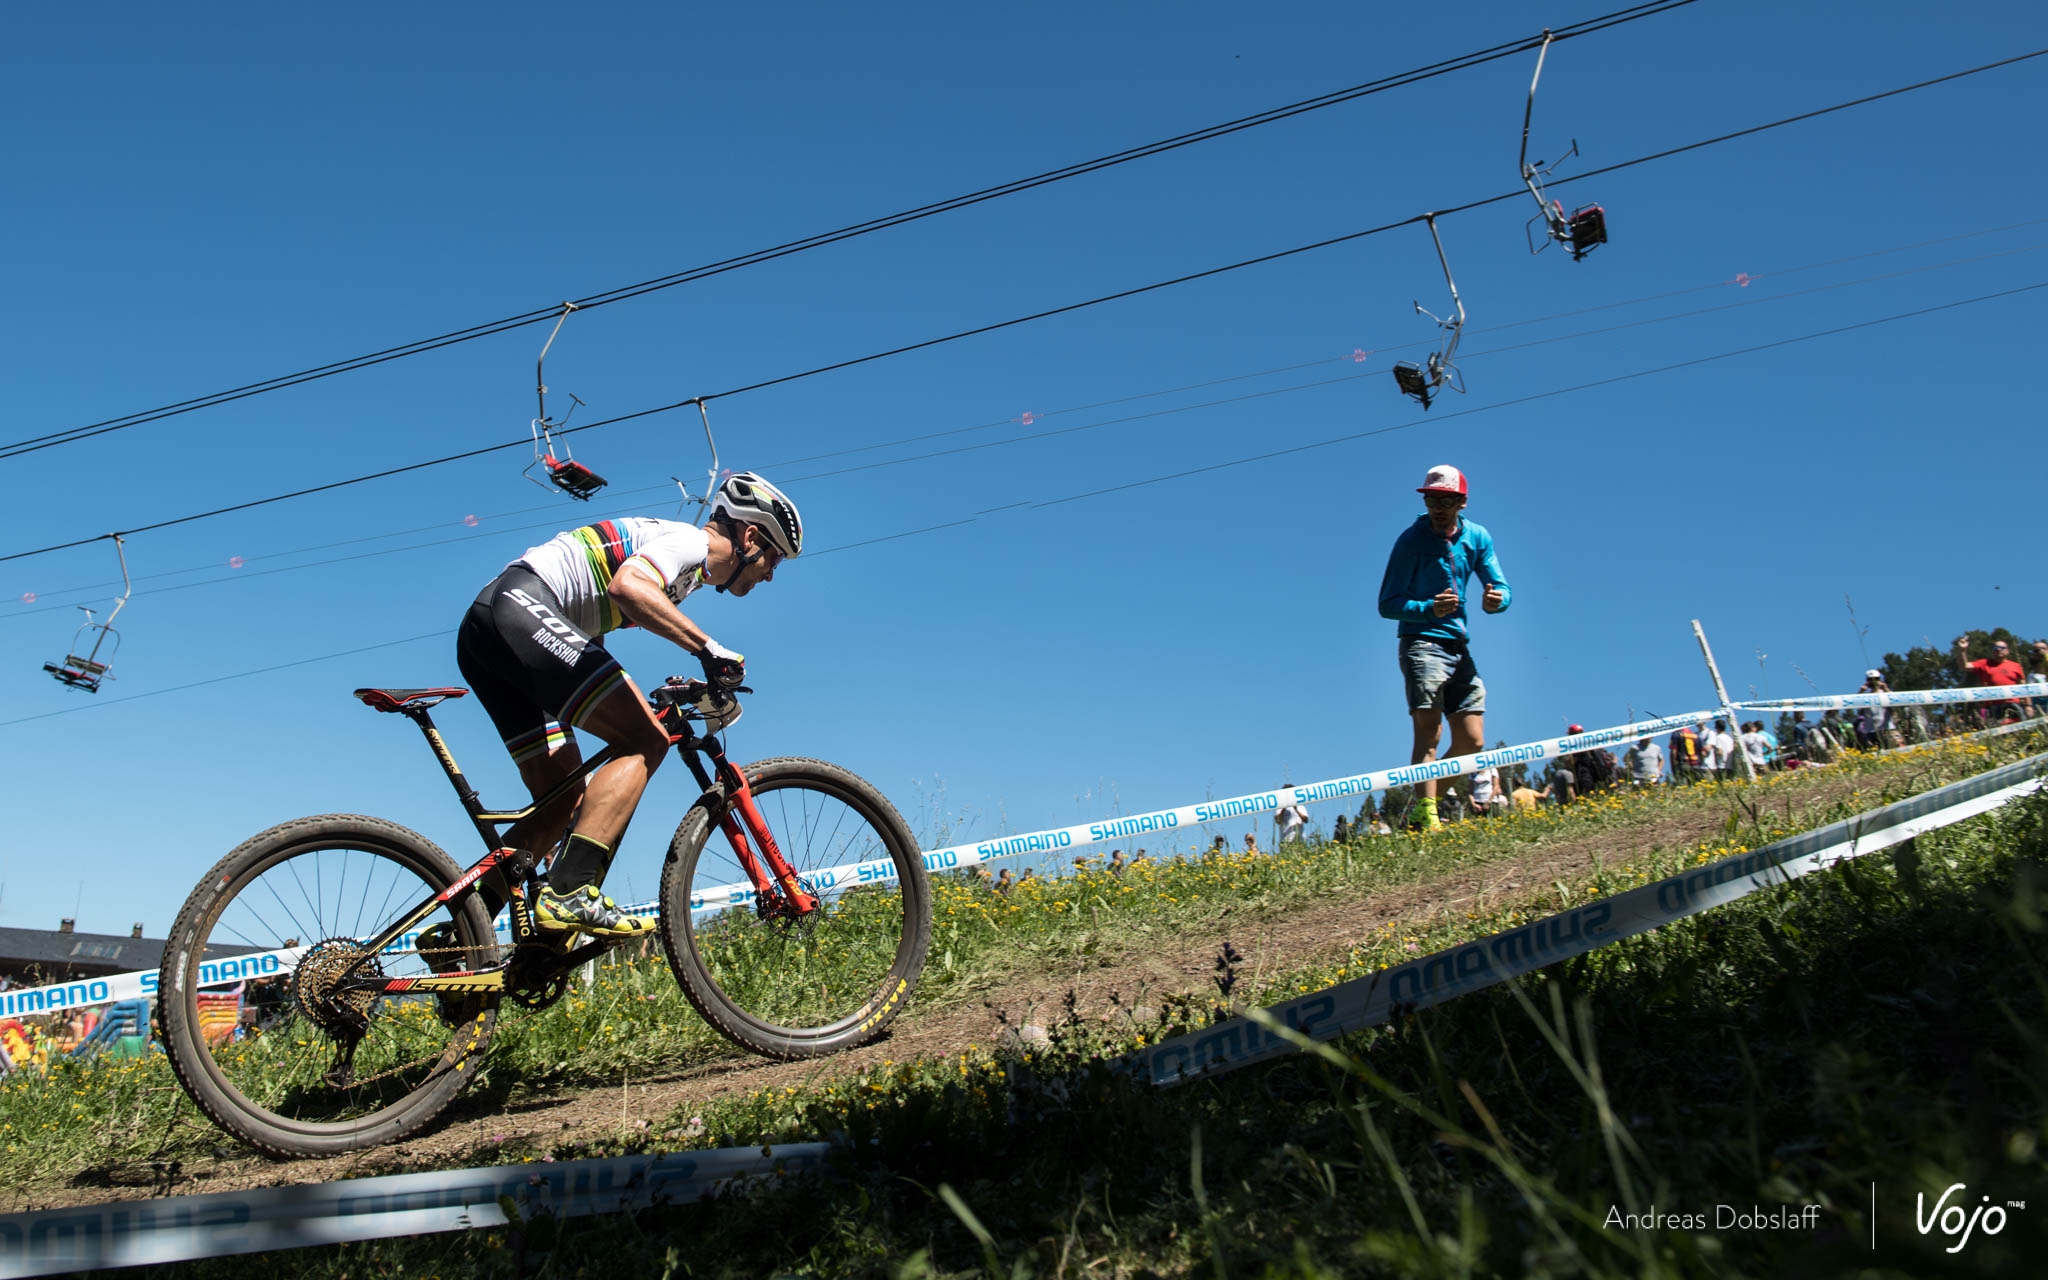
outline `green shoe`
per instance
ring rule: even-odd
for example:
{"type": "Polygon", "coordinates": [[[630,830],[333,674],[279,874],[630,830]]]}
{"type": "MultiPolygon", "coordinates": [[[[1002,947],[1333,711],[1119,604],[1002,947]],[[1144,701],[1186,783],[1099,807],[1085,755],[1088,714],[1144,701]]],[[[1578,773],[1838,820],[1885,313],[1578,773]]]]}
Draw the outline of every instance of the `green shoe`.
{"type": "Polygon", "coordinates": [[[586,934],[597,937],[629,939],[650,936],[656,927],[651,919],[630,915],[622,911],[594,885],[586,885],[561,894],[551,887],[544,887],[533,901],[531,911],[536,928],[544,933],[565,934],[586,934]]]}

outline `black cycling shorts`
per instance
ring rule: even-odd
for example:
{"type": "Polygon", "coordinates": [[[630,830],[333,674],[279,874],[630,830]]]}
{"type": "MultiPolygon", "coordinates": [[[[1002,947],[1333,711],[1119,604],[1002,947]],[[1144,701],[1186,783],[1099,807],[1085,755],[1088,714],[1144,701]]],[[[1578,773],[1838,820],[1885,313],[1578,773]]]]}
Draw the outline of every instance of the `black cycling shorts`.
{"type": "Polygon", "coordinates": [[[515,563],[484,589],[467,611],[457,633],[457,662],[465,681],[489,715],[516,764],[554,751],[568,737],[564,726],[577,726],[581,717],[627,680],[627,674],[598,638],[588,637],[560,616],[560,601],[541,579],[523,565],[515,563]]]}

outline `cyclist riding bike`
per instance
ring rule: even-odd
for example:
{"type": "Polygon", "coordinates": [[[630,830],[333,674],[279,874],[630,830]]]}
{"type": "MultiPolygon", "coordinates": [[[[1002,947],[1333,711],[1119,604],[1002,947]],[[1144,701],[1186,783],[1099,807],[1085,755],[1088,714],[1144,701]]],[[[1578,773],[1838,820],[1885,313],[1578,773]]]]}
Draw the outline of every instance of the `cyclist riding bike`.
{"type": "MultiPolygon", "coordinates": [[[[468,686],[490,716],[535,800],[574,773],[583,760],[572,729],[582,729],[618,750],[584,785],[512,826],[503,843],[531,853],[561,848],[530,908],[536,928],[570,946],[579,935],[631,939],[653,934],[655,922],[621,911],[600,887],[647,784],[672,744],[640,689],[602,643],[609,631],[636,625],[698,657],[711,690],[728,695],[745,683],[744,657],[720,644],[680,610],[681,602],[703,584],[738,597],[771,580],[781,562],[802,552],[802,523],[787,496],[757,475],[743,471],[718,488],[707,527],[657,518],[627,517],[578,528],[528,550],[479,593],[458,630],[457,661],[468,686]]],[[[460,964],[450,925],[421,934],[418,951],[436,971],[460,964]]],[[[478,888],[493,915],[504,903],[486,884],[478,888]]]]}

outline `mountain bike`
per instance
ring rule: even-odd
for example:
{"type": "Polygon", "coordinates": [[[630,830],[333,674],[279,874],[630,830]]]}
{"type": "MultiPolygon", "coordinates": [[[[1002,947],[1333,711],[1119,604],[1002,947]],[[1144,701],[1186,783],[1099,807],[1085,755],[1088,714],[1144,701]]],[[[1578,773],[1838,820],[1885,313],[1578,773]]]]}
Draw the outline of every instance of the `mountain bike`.
{"type": "MultiPolygon", "coordinates": [[[[614,754],[608,746],[527,808],[490,811],[461,772],[428,711],[466,689],[357,689],[354,696],[376,710],[405,715],[421,729],[487,850],[465,870],[426,837],[382,818],[337,813],[288,821],[250,838],[215,865],[187,899],[169,934],[158,990],[167,1055],[188,1095],[219,1126],[266,1152],[289,1156],[337,1154],[395,1141],[430,1123],[481,1070],[504,1003],[537,1011],[564,997],[578,968],[618,945],[615,939],[559,941],[536,930],[528,905],[537,888],[538,856],[504,846],[500,830],[566,797],[614,754]],[[488,884],[510,911],[502,936],[481,892],[488,884]]],[[[672,971],[694,1009],[729,1042],[760,1055],[788,1059],[830,1054],[880,1036],[912,995],[927,955],[932,899],[921,852],[898,811],[874,787],[840,766],[806,758],[775,758],[740,767],[728,761],[718,733],[738,716],[739,702],[697,681],[672,678],[647,699],[702,791],[675,829],[660,879],[658,933],[672,971]]]]}

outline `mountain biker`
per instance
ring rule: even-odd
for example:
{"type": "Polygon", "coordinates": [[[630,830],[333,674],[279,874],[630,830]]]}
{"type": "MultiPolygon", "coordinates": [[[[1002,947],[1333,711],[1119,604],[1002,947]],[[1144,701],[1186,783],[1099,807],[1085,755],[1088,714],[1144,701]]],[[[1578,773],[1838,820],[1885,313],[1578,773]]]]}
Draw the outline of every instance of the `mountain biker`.
{"type": "MultiPolygon", "coordinates": [[[[499,731],[528,789],[536,800],[574,773],[583,760],[572,729],[580,728],[614,747],[618,753],[575,790],[518,822],[505,834],[506,847],[536,852],[562,847],[531,907],[535,927],[566,945],[578,935],[625,939],[652,934],[652,921],[623,912],[599,890],[620,839],[670,742],[640,689],[603,645],[604,633],[634,624],[698,657],[710,688],[726,694],[745,683],[744,657],[714,640],[678,608],[702,584],[738,597],[771,580],[780,562],[801,553],[803,531],[796,508],[782,492],[754,473],[732,475],[717,489],[706,528],[666,519],[627,517],[574,529],[527,550],[477,595],[458,630],[457,661],[463,676],[499,731]]],[[[421,935],[419,949],[437,969],[434,943],[453,948],[453,928],[445,923],[421,935]]],[[[485,886],[480,891],[492,915],[503,902],[485,886]]]]}

